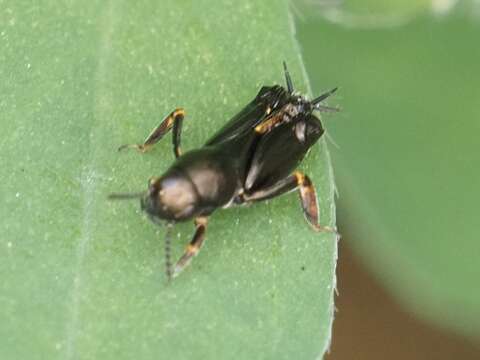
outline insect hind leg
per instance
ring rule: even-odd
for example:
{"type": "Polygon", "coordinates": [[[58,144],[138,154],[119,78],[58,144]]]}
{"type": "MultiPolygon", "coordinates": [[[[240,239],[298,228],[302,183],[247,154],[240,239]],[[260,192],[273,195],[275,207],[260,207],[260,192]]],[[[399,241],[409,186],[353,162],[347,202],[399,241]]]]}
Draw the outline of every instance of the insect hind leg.
{"type": "Polygon", "coordinates": [[[257,190],[250,194],[244,194],[238,199],[237,203],[250,203],[270,199],[281,195],[296,189],[298,190],[302,208],[305,218],[311,227],[318,232],[330,232],[337,233],[336,229],[329,226],[322,226],[319,222],[319,210],[315,188],[309,177],[299,171],[295,171],[293,174],[279,181],[273,185],[267,188],[257,190]]]}

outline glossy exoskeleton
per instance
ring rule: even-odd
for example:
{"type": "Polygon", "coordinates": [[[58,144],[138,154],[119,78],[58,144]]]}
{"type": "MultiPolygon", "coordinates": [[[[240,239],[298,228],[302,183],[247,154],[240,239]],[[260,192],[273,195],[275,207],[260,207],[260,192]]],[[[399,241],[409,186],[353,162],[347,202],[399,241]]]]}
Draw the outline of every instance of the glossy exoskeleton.
{"type": "Polygon", "coordinates": [[[301,205],[307,221],[315,231],[336,231],[330,227],[320,225],[316,192],[309,177],[295,170],[311,146],[317,142],[324,132],[321,122],[312,112],[316,111],[336,111],[337,109],[322,105],[322,101],[335,92],[336,88],[310,101],[295,92],[285,62],[284,67],[287,88],[278,85],[262,87],[256,97],[200,148],[181,154],[180,141],[184,110],[177,109],[167,116],[142,144],[123,145],[118,149],[133,148],[145,153],[171,129],[173,130],[173,149],[176,159],[164,175],[149,179],[147,191],[137,194],[111,194],[110,198],[118,199],[140,197],[142,210],[154,221],[165,220],[169,230],[174,223],[194,219],[196,228],[195,233],[185,252],[172,269],[170,258],[170,231],[166,235],[166,269],[168,278],[178,275],[199,251],[204,241],[208,217],[217,209],[255,202],[272,198],[298,188],[301,205]]]}

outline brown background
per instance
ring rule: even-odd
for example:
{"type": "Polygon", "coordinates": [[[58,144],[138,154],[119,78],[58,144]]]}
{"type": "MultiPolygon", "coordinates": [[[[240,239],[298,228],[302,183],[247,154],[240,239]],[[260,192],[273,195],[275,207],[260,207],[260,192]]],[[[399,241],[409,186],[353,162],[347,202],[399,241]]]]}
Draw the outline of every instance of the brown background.
{"type": "Polygon", "coordinates": [[[381,359],[407,359],[411,360],[422,359],[433,359],[437,360],[450,359],[480,359],[480,340],[476,343],[451,332],[444,331],[418,319],[400,306],[368,272],[362,264],[357,260],[348,246],[348,234],[339,242],[339,259],[337,271],[339,295],[335,299],[337,310],[334,323],[333,338],[330,354],[326,355],[326,360],[381,359]]]}

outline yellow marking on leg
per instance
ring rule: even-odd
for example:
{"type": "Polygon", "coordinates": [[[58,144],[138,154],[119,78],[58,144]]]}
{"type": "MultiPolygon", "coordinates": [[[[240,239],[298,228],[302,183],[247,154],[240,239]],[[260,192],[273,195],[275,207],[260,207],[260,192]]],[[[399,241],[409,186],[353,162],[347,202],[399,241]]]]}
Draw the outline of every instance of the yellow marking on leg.
{"type": "Polygon", "coordinates": [[[273,119],[270,119],[256,126],[255,129],[256,132],[262,134],[267,132],[272,126],[273,128],[274,123],[273,119]]]}
{"type": "Polygon", "coordinates": [[[266,119],[261,123],[255,127],[255,132],[260,133],[258,134],[263,134],[269,131],[278,123],[282,121],[282,116],[279,114],[271,116],[271,117],[266,119]]]}
{"type": "Polygon", "coordinates": [[[298,186],[302,186],[304,184],[305,180],[305,175],[302,173],[298,171],[295,171],[294,174],[297,180],[297,184],[298,186]]]}
{"type": "Polygon", "coordinates": [[[172,117],[185,116],[185,110],[182,108],[178,108],[174,110],[172,114],[172,117]]]}
{"type": "Polygon", "coordinates": [[[198,253],[198,249],[199,250],[197,246],[189,244],[186,249],[186,253],[190,254],[194,256],[198,253]]]}
{"type": "Polygon", "coordinates": [[[159,177],[151,177],[148,182],[149,182],[149,186],[152,186],[156,184],[160,179],[159,177]]]}
{"type": "Polygon", "coordinates": [[[199,225],[202,225],[206,226],[208,221],[208,218],[206,217],[199,217],[195,218],[195,224],[198,228],[199,225]]]}

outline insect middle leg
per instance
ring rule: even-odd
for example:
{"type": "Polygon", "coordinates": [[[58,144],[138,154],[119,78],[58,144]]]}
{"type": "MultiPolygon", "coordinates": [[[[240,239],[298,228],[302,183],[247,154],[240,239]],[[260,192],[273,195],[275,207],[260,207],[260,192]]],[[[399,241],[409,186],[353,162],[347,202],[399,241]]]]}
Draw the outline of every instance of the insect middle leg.
{"type": "Polygon", "coordinates": [[[190,263],[194,257],[198,254],[204,242],[207,225],[208,219],[207,217],[196,217],[195,222],[196,230],[192,239],[188,245],[184,253],[177,262],[173,271],[172,277],[177,277],[190,263]]]}
{"type": "Polygon", "coordinates": [[[309,177],[300,172],[296,171],[291,175],[286,178],[279,181],[275,184],[267,188],[258,190],[250,194],[243,194],[240,202],[253,202],[265,200],[273,198],[293,190],[298,189],[303,212],[307,221],[315,231],[319,232],[323,231],[328,232],[337,232],[334,228],[327,226],[323,226],[319,224],[319,211],[316,193],[314,186],[309,177]]]}
{"type": "Polygon", "coordinates": [[[122,150],[128,148],[134,148],[143,153],[149,151],[173,126],[173,140],[172,138],[174,154],[177,158],[182,154],[180,146],[181,140],[181,130],[185,113],[185,112],[182,108],[178,108],[171,113],[148,135],[143,144],[128,144],[120,146],[118,150],[122,150]]]}

